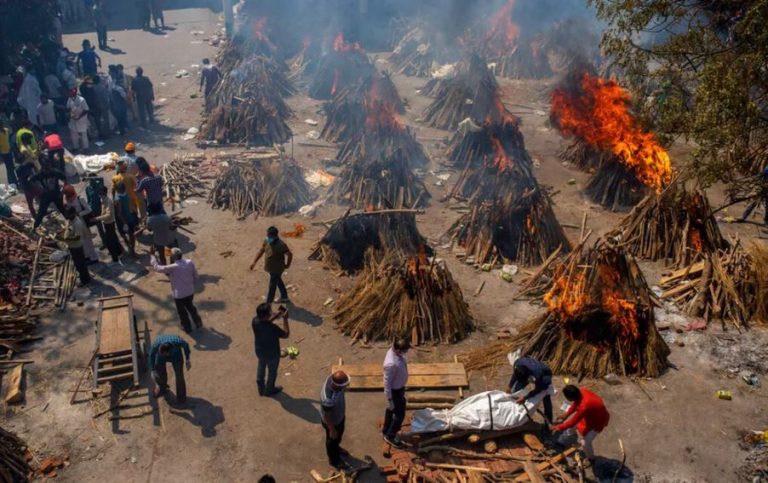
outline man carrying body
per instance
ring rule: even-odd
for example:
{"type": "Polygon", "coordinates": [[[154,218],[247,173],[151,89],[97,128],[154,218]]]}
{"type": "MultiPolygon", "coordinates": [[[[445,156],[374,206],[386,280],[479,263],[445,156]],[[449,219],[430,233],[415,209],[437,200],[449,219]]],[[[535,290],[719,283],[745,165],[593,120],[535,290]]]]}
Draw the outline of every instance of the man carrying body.
{"type": "Polygon", "coordinates": [[[387,353],[383,365],[384,390],[387,401],[383,430],[384,440],[393,447],[401,448],[403,444],[398,435],[405,417],[406,405],[405,393],[408,377],[407,361],[405,356],[411,346],[406,339],[397,339],[387,353]]]}
{"type": "Polygon", "coordinates": [[[256,316],[251,322],[255,343],[255,352],[258,360],[257,375],[257,388],[260,396],[272,396],[282,391],[282,387],[276,386],[277,372],[280,360],[280,339],[288,338],[290,334],[290,329],[288,321],[288,311],[282,307],[273,315],[270,304],[262,303],[257,307],[256,316]],[[272,322],[279,317],[283,318],[282,329],[272,322]]]}
{"type": "Polygon", "coordinates": [[[191,370],[190,352],[190,348],[187,342],[177,335],[171,334],[161,334],[153,342],[149,352],[149,365],[151,369],[153,379],[156,385],[153,393],[156,398],[161,396],[168,388],[168,377],[166,363],[171,362],[174,371],[176,384],[176,399],[178,403],[182,404],[186,402],[186,384],[182,365],[186,358],[186,369],[191,370]]]}
{"type": "Polygon", "coordinates": [[[171,252],[170,265],[160,265],[152,252],[150,262],[154,271],[168,275],[171,285],[172,293],[183,330],[188,333],[192,330],[190,322],[190,316],[197,329],[202,328],[203,324],[197,309],[193,303],[195,287],[198,280],[198,273],[193,262],[183,258],[182,251],[178,248],[173,248],[171,252]]]}
{"type": "Polygon", "coordinates": [[[65,149],[60,135],[54,132],[52,133],[47,133],[43,141],[43,146],[47,153],[47,161],[52,167],[64,173],[65,167],[64,154],[65,156],[65,149]]]}
{"type": "Polygon", "coordinates": [[[562,392],[565,398],[571,403],[561,423],[550,428],[554,432],[564,431],[576,425],[583,452],[591,462],[594,457],[593,442],[595,438],[608,424],[610,416],[601,398],[585,388],[579,388],[573,385],[566,385],[562,392]]]}
{"type": "Polygon", "coordinates": [[[53,203],[62,215],[65,211],[62,199],[62,192],[60,182],[65,181],[65,176],[61,171],[54,169],[50,163],[44,163],[40,173],[33,175],[30,179],[31,182],[39,182],[43,189],[40,200],[40,204],[36,214],[33,229],[35,229],[39,226],[46,215],[50,204],[53,203]]]}
{"type": "Polygon", "coordinates": [[[262,256],[265,256],[265,262],[264,269],[269,275],[269,285],[266,303],[270,304],[273,302],[276,290],[279,289],[281,297],[278,301],[280,303],[289,303],[287,290],[282,279],[283,272],[291,266],[293,255],[288,247],[279,237],[279,233],[276,227],[272,226],[267,229],[267,236],[262,246],[251,265],[249,270],[253,270],[262,256]]]}
{"type": "Polygon", "coordinates": [[[345,427],[345,391],[350,382],[349,376],[344,371],[336,371],[326,379],[321,390],[320,400],[322,425],[325,431],[326,437],[325,442],[326,450],[330,465],[342,471],[350,469],[349,465],[340,458],[349,453],[340,447],[345,427]]]}
{"type": "MultiPolygon", "coordinates": [[[[529,383],[533,383],[534,387],[528,394],[519,397],[516,401],[519,404],[524,404],[527,400],[532,398],[543,391],[547,391],[552,384],[552,373],[550,368],[545,364],[531,357],[526,356],[517,359],[514,363],[512,376],[509,383],[509,393],[513,394],[525,388],[529,383]]],[[[551,395],[546,395],[543,400],[545,418],[549,424],[552,420],[553,414],[551,395]]]]}

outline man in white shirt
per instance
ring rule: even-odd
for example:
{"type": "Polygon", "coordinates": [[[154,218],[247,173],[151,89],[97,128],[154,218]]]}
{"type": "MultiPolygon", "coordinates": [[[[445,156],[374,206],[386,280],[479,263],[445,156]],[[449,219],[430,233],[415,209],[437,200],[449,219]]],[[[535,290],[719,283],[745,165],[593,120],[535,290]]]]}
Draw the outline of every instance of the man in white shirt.
{"type": "Polygon", "coordinates": [[[37,116],[38,124],[45,133],[57,133],[58,127],[55,112],[55,105],[45,93],[40,96],[40,102],[37,107],[37,116]]]}
{"type": "Polygon", "coordinates": [[[69,127],[72,137],[73,149],[77,150],[81,149],[86,150],[89,148],[88,135],[88,130],[89,122],[88,117],[89,107],[84,98],[77,93],[77,89],[71,89],[69,93],[69,98],[66,105],[70,115],[69,127]]]}

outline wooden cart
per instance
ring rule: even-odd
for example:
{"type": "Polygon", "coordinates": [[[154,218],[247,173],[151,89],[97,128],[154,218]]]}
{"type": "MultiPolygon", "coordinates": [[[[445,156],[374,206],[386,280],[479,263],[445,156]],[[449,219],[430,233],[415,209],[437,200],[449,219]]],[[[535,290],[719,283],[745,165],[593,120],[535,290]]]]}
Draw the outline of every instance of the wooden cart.
{"type": "Polygon", "coordinates": [[[114,383],[119,381],[132,380],[132,386],[139,386],[140,367],[144,367],[144,358],[148,343],[146,337],[148,333],[146,323],[144,329],[144,348],[139,337],[140,332],[137,327],[137,321],[133,311],[131,294],[98,299],[99,303],[99,316],[96,331],[96,348],[93,363],[94,389],[105,383],[114,383]]]}

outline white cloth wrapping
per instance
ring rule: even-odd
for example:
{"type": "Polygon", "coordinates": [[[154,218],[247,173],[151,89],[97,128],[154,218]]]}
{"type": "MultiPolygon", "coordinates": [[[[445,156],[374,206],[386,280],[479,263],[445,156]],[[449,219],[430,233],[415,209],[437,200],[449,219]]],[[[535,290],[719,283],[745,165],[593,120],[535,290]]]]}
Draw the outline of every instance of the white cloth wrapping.
{"type": "Polygon", "coordinates": [[[410,431],[414,433],[432,432],[458,429],[495,430],[511,429],[522,425],[528,422],[533,418],[536,408],[547,395],[555,395],[555,389],[551,385],[547,390],[541,392],[527,401],[523,404],[516,404],[516,398],[530,390],[527,388],[512,395],[502,391],[488,391],[471,396],[450,409],[444,410],[423,409],[414,412],[410,431]]]}
{"type": "Polygon", "coordinates": [[[37,107],[40,102],[40,96],[42,92],[38,81],[36,77],[28,73],[26,73],[20,88],[17,100],[18,104],[24,108],[27,112],[28,118],[31,123],[36,126],[38,125],[37,116],[37,107]]]}

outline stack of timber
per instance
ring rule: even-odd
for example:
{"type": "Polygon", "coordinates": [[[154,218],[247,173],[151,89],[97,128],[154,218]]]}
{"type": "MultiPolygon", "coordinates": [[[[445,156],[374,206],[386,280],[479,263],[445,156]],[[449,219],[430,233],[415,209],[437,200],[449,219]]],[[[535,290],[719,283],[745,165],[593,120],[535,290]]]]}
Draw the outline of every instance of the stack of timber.
{"type": "Polygon", "coordinates": [[[13,433],[0,427],[0,480],[4,483],[18,483],[30,481],[31,470],[27,461],[27,454],[28,452],[26,443],[13,433]]]}
{"type": "Polygon", "coordinates": [[[727,243],[722,234],[712,212],[706,194],[700,189],[688,190],[682,182],[678,181],[669,185],[660,193],[650,192],[644,200],[634,207],[619,225],[618,232],[627,250],[638,257],[653,260],[662,260],[675,267],[686,266],[701,260],[705,255],[727,248],[727,243]]]}
{"type": "Polygon", "coordinates": [[[395,46],[392,53],[389,58],[389,62],[394,66],[395,73],[409,76],[426,77],[430,75],[432,66],[435,61],[435,56],[434,47],[424,25],[415,25],[406,32],[400,39],[395,46]]]}
{"type": "Polygon", "coordinates": [[[308,86],[312,78],[316,73],[321,55],[321,44],[318,42],[312,42],[305,38],[301,51],[293,57],[288,60],[289,78],[294,85],[304,88],[308,86]]]}
{"type": "MultiPolygon", "coordinates": [[[[426,240],[418,231],[415,216],[417,212],[413,210],[386,210],[382,211],[370,211],[353,214],[347,213],[332,224],[326,233],[315,246],[309,258],[313,260],[321,260],[326,267],[332,270],[352,274],[364,268],[366,256],[372,257],[376,260],[382,260],[387,253],[397,253],[404,257],[416,255],[422,248],[427,246],[426,240]]],[[[431,256],[432,250],[427,247],[427,254],[431,256]]]]}
{"type": "Polygon", "coordinates": [[[595,172],[610,156],[603,152],[596,149],[580,138],[575,138],[564,148],[560,151],[558,155],[560,159],[575,166],[582,171],[594,174],[595,172]]]}
{"type": "Polygon", "coordinates": [[[615,159],[601,164],[583,191],[590,199],[604,207],[613,211],[623,211],[637,204],[648,193],[648,188],[638,180],[636,176],[622,164],[615,159]]]}
{"type": "Polygon", "coordinates": [[[175,211],[176,205],[189,198],[196,197],[206,197],[212,178],[207,170],[201,169],[207,158],[204,153],[182,153],[176,155],[172,161],[161,166],[159,172],[164,180],[164,195],[165,201],[171,204],[171,209],[175,211]]]}
{"type": "Polygon", "coordinates": [[[309,86],[309,97],[320,100],[330,100],[342,89],[361,77],[369,75],[375,69],[358,43],[346,43],[343,36],[340,32],[336,37],[330,50],[321,57],[312,81],[309,86]]]}
{"type": "Polygon", "coordinates": [[[396,254],[389,255],[379,262],[369,255],[364,269],[355,287],[339,300],[334,317],[337,328],[343,333],[363,342],[407,338],[415,345],[431,342],[452,343],[464,339],[475,327],[467,304],[464,300],[461,290],[442,261],[427,258],[426,251],[418,255],[404,259],[396,254]]]}
{"type": "Polygon", "coordinates": [[[312,201],[314,197],[301,169],[293,159],[289,158],[270,159],[257,158],[247,160],[233,161],[221,172],[213,183],[208,199],[213,208],[233,211],[241,220],[253,214],[257,216],[272,216],[292,212],[312,201]]]}

